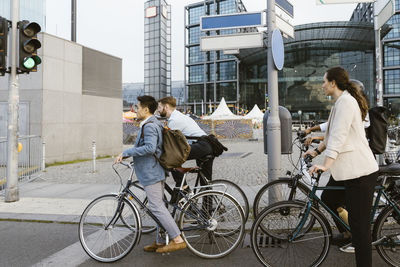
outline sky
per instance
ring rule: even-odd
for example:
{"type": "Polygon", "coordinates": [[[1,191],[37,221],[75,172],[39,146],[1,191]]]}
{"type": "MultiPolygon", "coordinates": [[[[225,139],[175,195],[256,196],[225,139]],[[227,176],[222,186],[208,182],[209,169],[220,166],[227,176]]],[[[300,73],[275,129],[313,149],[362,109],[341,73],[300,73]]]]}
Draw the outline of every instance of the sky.
{"type": "MultiPolygon", "coordinates": [[[[77,0],[77,43],[123,59],[123,82],[144,82],[144,39],[144,1],[138,0],[77,0]]],[[[349,21],[356,4],[317,5],[315,0],[292,0],[294,7],[294,14],[293,25],[327,21],[349,21]]],[[[184,7],[189,4],[199,2],[199,0],[167,0],[171,7],[171,41],[172,49],[171,53],[172,75],[172,81],[183,80],[184,64],[184,7]]],[[[71,6],[71,0],[46,0],[46,32],[70,40],[71,34],[70,18],[71,6]]],[[[241,0],[248,11],[260,11],[266,9],[267,0],[241,0]]]]}

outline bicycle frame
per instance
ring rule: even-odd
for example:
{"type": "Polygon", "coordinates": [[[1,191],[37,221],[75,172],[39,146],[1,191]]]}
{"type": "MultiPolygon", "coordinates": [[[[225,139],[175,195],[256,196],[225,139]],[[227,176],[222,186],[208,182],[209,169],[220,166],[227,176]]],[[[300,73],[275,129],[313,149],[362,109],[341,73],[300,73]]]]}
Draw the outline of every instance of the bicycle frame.
{"type": "MultiPolygon", "coordinates": [[[[346,230],[351,232],[350,226],[345,223],[344,220],[328,207],[316,194],[317,191],[324,190],[345,190],[345,186],[331,186],[319,187],[318,185],[319,177],[313,185],[312,189],[308,198],[308,200],[305,205],[304,215],[295,229],[289,240],[290,242],[294,241],[299,234],[308,218],[312,205],[312,203],[317,203],[323,207],[331,216],[338,220],[338,221],[346,230]]],[[[372,225],[375,216],[378,205],[382,195],[383,195],[385,199],[389,206],[393,207],[397,214],[400,215],[400,209],[396,204],[387,194],[384,190],[386,188],[382,185],[386,183],[386,177],[382,179],[382,184],[375,187],[375,189],[378,193],[373,206],[371,213],[370,220],[372,225]]],[[[377,240],[372,244],[376,245],[377,240]]]]}
{"type": "MultiPolygon", "coordinates": [[[[201,227],[198,226],[186,227],[180,230],[185,231],[192,230],[201,228],[205,228],[209,227],[209,221],[196,206],[191,204],[190,201],[191,195],[190,197],[183,193],[182,190],[185,183],[186,175],[185,175],[179,188],[179,192],[185,200],[185,204],[188,201],[190,205],[195,214],[186,212],[176,203],[168,203],[168,201],[164,199],[164,203],[172,205],[173,209],[172,216],[174,216],[177,210],[184,213],[197,221],[201,222],[201,227]]],[[[151,211],[147,207],[129,188],[132,186],[142,189],[144,188],[137,184],[137,181],[132,181],[134,171],[133,167],[129,164],[121,163],[131,169],[131,172],[128,180],[123,190],[118,195],[122,198],[126,198],[127,195],[130,201],[132,197],[157,224],[163,231],[165,231],[161,223],[151,211]]],[[[115,221],[117,221],[122,211],[121,205],[123,204],[121,200],[113,217],[107,227],[111,225],[115,221]]],[[[196,189],[210,187],[210,184],[205,186],[197,186],[196,189]]],[[[226,192],[226,186],[222,184],[218,185],[219,186],[224,186],[226,192]]],[[[222,199],[221,199],[217,206],[218,207],[221,203],[222,199]]],[[[214,216],[216,211],[213,212],[212,217],[214,216]]]]}

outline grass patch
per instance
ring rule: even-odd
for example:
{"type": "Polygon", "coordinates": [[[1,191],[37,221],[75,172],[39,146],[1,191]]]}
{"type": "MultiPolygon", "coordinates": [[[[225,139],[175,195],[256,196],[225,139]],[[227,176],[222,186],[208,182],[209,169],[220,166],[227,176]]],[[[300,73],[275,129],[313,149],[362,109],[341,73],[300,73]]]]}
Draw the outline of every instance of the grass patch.
{"type": "MultiPolygon", "coordinates": [[[[48,167],[64,165],[71,164],[79,163],[81,162],[92,161],[92,158],[88,158],[90,159],[79,159],[70,161],[58,162],[57,161],[53,163],[47,164],[44,166],[48,167]]],[[[102,156],[96,157],[97,160],[101,159],[110,158],[113,156],[107,155],[106,156],[102,156]]]]}

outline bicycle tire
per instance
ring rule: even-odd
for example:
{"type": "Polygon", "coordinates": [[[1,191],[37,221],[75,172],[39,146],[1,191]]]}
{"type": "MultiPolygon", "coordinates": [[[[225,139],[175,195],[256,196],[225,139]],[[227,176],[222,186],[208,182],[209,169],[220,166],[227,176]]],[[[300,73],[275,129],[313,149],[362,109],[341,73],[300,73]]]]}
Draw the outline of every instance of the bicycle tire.
{"type": "Polygon", "coordinates": [[[137,209],[129,200],[125,198],[121,200],[117,194],[107,194],[99,197],[92,201],[85,209],[81,216],[78,229],[80,243],[87,254],[92,258],[100,262],[114,262],[120,260],[130,252],[140,239],[140,233],[141,223],[137,209]],[[119,215],[111,227],[105,229],[106,226],[114,216],[117,210],[118,204],[122,200],[122,214],[119,215]]]}
{"type": "Polygon", "coordinates": [[[295,193],[294,199],[289,199],[289,194],[292,187],[292,183],[293,179],[284,177],[286,178],[280,178],[268,183],[261,188],[258,192],[254,200],[253,207],[253,213],[255,218],[265,207],[271,204],[284,200],[295,200],[306,201],[308,195],[311,191],[306,185],[299,181],[297,183],[297,187],[295,193]],[[278,191],[282,192],[282,198],[274,199],[269,200],[269,194],[273,189],[271,188],[275,188],[278,186],[282,186],[282,189],[278,191]]]}
{"type": "MultiPolygon", "coordinates": [[[[248,199],[246,195],[242,189],[239,186],[232,182],[228,180],[222,179],[218,179],[210,181],[211,184],[225,184],[227,187],[226,193],[227,193],[235,198],[240,205],[242,207],[245,219],[245,223],[248,219],[249,213],[249,204],[248,199]]],[[[221,191],[224,189],[219,190],[218,188],[213,188],[213,190],[215,190],[221,191]]]]}
{"type": "Polygon", "coordinates": [[[399,251],[400,247],[400,214],[397,213],[392,206],[388,206],[380,213],[374,225],[373,232],[373,240],[375,241],[387,236],[390,238],[386,238],[382,241],[375,245],[378,252],[384,261],[392,266],[400,266],[400,255],[399,251]]]}
{"type": "Polygon", "coordinates": [[[237,201],[231,195],[218,191],[213,191],[209,190],[200,192],[188,200],[184,205],[179,218],[179,226],[182,232],[182,236],[186,243],[189,250],[194,254],[200,257],[209,259],[214,258],[220,258],[227,255],[237,248],[243,239],[245,231],[245,224],[243,210],[237,201]],[[212,213],[208,210],[212,206],[212,213]]]}
{"type": "Polygon", "coordinates": [[[316,219],[312,231],[305,231],[302,228],[300,234],[293,240],[289,240],[299,222],[302,217],[301,215],[305,207],[305,203],[296,201],[281,201],[273,204],[264,209],[257,217],[252,226],[250,235],[252,250],[260,262],[265,266],[318,266],[324,261],[329,251],[330,243],[331,229],[326,218],[319,211],[312,207],[309,215],[316,219]],[[261,229],[261,225],[270,230],[267,234],[261,229]],[[282,209],[289,210],[289,213],[280,214],[282,209]],[[301,255],[301,257],[294,257],[294,255],[301,255]]]}

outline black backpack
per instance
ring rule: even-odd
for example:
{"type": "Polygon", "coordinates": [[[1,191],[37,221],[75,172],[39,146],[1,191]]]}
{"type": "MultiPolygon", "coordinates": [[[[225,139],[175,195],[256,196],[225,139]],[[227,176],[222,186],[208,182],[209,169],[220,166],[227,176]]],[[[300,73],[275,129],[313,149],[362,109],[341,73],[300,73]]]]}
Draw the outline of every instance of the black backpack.
{"type": "Polygon", "coordinates": [[[385,107],[374,107],[368,110],[369,116],[370,126],[366,130],[366,135],[369,142],[369,146],[374,154],[381,154],[385,152],[386,145],[387,139],[387,132],[388,124],[385,117],[384,118],[384,113],[386,109],[385,107]]]}

